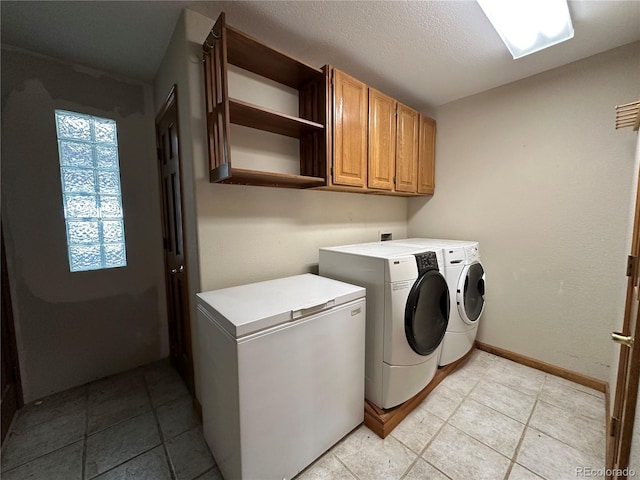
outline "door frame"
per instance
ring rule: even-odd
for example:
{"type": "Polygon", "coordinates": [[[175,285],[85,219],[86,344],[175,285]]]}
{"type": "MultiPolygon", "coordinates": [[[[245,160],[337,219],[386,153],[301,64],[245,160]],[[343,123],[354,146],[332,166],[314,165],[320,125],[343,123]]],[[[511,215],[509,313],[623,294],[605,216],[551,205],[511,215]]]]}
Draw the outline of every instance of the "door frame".
{"type": "MultiPolygon", "coordinates": [[[[4,234],[2,224],[0,221],[1,267],[2,311],[3,323],[6,322],[3,326],[3,330],[6,335],[7,345],[2,344],[2,350],[7,349],[7,352],[2,352],[3,358],[3,362],[5,353],[8,355],[10,363],[11,380],[15,383],[16,411],[20,409],[24,404],[24,399],[21,378],[20,367],[12,305],[10,281],[7,265],[7,261],[4,234]]],[[[0,443],[3,443],[9,430],[13,414],[7,420],[6,415],[12,413],[5,411],[6,407],[3,403],[2,408],[2,430],[0,443]]]]}
{"type": "MultiPolygon", "coordinates": [[[[164,208],[162,178],[161,151],[159,143],[160,139],[158,135],[158,123],[171,107],[176,109],[176,133],[178,140],[178,169],[180,177],[180,195],[181,227],[183,242],[183,252],[185,271],[183,280],[184,284],[186,305],[182,306],[185,315],[186,331],[187,371],[186,385],[195,400],[195,385],[191,328],[188,269],[188,253],[185,247],[186,231],[184,225],[185,214],[184,209],[184,190],[182,156],[182,151],[180,143],[180,133],[177,84],[173,84],[162,107],[156,116],[155,123],[158,175],[158,180],[163,228],[163,232],[167,213],[164,208]]],[[[163,256],[165,292],[166,298],[169,342],[171,342],[170,307],[169,266],[167,262],[165,241],[163,233],[163,256]]],[[[172,359],[170,343],[170,359],[172,359]]]]}
{"type": "MultiPolygon", "coordinates": [[[[609,478],[619,479],[628,477],[622,474],[629,465],[640,378],[640,347],[635,343],[631,348],[620,345],[614,405],[612,415],[610,419],[607,440],[606,465],[612,474],[609,478]]],[[[623,324],[620,333],[625,336],[630,336],[640,343],[640,312],[635,305],[635,290],[640,287],[640,269],[638,265],[638,259],[640,255],[640,170],[635,194],[636,198],[635,203],[634,219],[627,285],[623,324]]]]}

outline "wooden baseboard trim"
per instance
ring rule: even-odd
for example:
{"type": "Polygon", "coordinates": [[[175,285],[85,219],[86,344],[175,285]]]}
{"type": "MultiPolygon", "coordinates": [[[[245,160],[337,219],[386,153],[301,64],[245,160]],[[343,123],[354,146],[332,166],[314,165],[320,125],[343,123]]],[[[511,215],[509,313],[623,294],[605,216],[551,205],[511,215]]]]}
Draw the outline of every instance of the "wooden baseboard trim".
{"type": "Polygon", "coordinates": [[[574,382],[583,385],[601,392],[606,393],[608,387],[608,383],[593,377],[589,376],[560,367],[520,354],[484,343],[476,341],[476,348],[487,352],[542,371],[574,382]]]}
{"type": "Polygon", "coordinates": [[[365,399],[365,409],[364,424],[376,434],[383,439],[412,411],[424,400],[429,393],[451,373],[466,363],[474,349],[457,361],[438,369],[434,377],[428,385],[416,395],[400,405],[390,409],[382,409],[365,399]]]}
{"type": "Polygon", "coordinates": [[[198,417],[200,421],[200,424],[202,424],[203,418],[202,411],[202,407],[200,403],[196,397],[195,398],[195,394],[192,399],[192,406],[198,417]]]}

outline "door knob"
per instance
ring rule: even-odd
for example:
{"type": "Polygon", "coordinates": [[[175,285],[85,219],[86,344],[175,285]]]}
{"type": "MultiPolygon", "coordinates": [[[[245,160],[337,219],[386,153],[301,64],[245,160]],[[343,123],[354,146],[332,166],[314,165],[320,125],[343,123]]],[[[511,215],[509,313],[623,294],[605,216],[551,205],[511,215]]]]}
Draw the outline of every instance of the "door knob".
{"type": "Polygon", "coordinates": [[[173,274],[182,273],[184,272],[184,266],[182,265],[181,264],[179,268],[175,268],[171,269],[171,273],[173,274]]]}
{"type": "Polygon", "coordinates": [[[628,347],[632,347],[634,343],[634,337],[632,336],[627,336],[623,335],[619,332],[612,332],[611,337],[614,342],[619,343],[628,347]]]}

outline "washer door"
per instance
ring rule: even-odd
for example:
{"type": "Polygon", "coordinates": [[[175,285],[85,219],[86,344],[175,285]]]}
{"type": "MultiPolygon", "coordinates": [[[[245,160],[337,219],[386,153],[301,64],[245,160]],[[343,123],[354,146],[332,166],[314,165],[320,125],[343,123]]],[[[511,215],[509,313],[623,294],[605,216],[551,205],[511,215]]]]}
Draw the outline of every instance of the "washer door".
{"type": "Polygon", "coordinates": [[[457,302],[460,315],[463,321],[468,324],[473,324],[478,320],[483,311],[485,302],[484,298],[485,294],[485,273],[483,268],[479,261],[465,267],[461,273],[457,290],[457,302]]]}
{"type": "Polygon", "coordinates": [[[408,296],[405,311],[405,332],[408,343],[415,352],[423,356],[429,355],[435,351],[443,339],[448,323],[450,298],[447,283],[443,276],[436,270],[429,270],[421,275],[414,284],[408,296]]]}

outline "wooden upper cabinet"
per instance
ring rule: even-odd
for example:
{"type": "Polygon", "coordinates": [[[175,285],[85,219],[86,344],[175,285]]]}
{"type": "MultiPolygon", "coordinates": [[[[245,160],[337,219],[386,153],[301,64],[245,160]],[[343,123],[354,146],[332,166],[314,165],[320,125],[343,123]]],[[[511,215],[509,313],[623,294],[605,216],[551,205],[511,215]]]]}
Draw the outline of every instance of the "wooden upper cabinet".
{"type": "MultiPolygon", "coordinates": [[[[312,188],[380,194],[411,196],[434,194],[435,138],[435,121],[402,104],[330,65],[317,69],[228,25],[222,12],[203,45],[209,177],[211,182],[295,188],[312,188]],[[269,133],[276,143],[281,135],[299,140],[299,173],[290,171],[290,163],[275,161],[265,165],[255,162],[255,169],[235,167],[232,160],[231,124],[269,133]],[[229,65],[263,78],[259,82],[269,85],[273,82],[292,88],[298,95],[298,113],[285,108],[286,112],[253,103],[246,98],[229,97],[229,65]]],[[[244,95],[242,89],[236,89],[236,95],[244,95]]]]}
{"type": "Polygon", "coordinates": [[[362,82],[334,68],[334,113],[333,136],[334,145],[333,166],[333,183],[339,185],[364,187],[367,182],[367,129],[368,105],[367,86],[362,82]]]}
{"type": "Polygon", "coordinates": [[[436,123],[433,119],[420,114],[419,139],[418,179],[418,193],[423,194],[433,194],[435,187],[435,145],[436,123]]]}
{"type": "Polygon", "coordinates": [[[396,144],[396,100],[372,88],[369,88],[369,135],[368,158],[369,163],[368,178],[368,187],[374,189],[392,190],[394,185],[396,144]]]}
{"type": "Polygon", "coordinates": [[[404,105],[398,103],[397,108],[397,131],[396,154],[396,176],[395,189],[400,192],[417,193],[418,155],[419,121],[419,114],[414,110],[404,105]]]}

